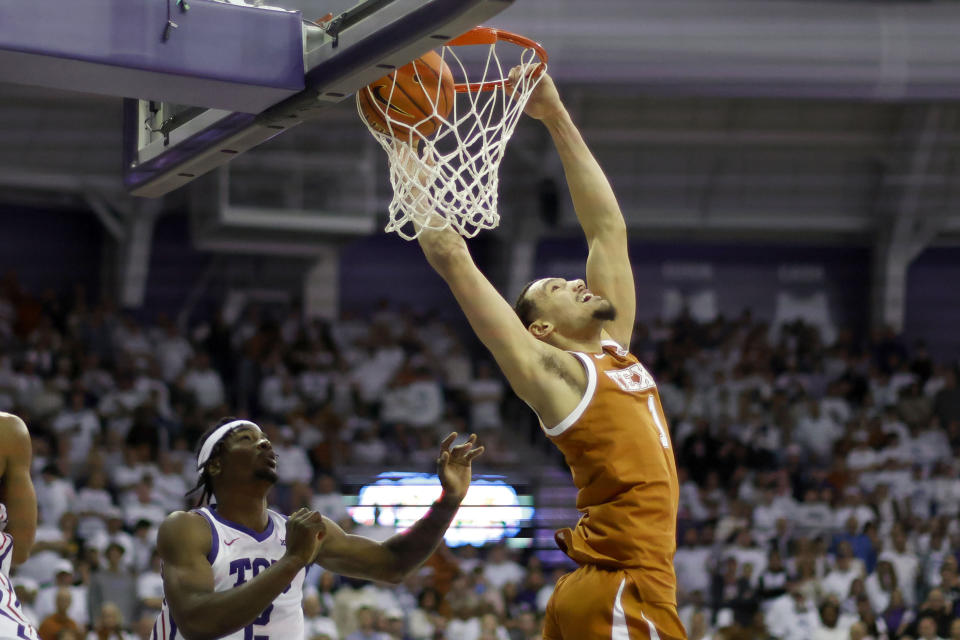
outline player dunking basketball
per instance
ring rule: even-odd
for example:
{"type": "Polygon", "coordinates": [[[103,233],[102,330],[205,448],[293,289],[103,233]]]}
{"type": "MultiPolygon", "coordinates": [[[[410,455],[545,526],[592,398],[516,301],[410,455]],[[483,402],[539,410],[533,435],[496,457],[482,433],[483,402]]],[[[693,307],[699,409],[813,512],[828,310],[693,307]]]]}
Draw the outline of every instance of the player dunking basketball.
{"type": "MultiPolygon", "coordinates": [[[[517,395],[538,414],[543,430],[565,456],[578,489],[577,508],[584,514],[575,527],[557,532],[557,543],[581,567],[560,579],[546,610],[544,640],[629,639],[679,639],[687,637],[676,610],[676,580],[673,565],[678,496],[678,482],[671,442],[655,382],[641,363],[628,351],[635,314],[635,293],[624,219],[610,185],[564,107],[551,79],[545,75],[529,99],[524,112],[545,124],[560,155],[575,209],[589,246],[585,281],[546,277],[528,284],[513,310],[476,267],[461,236],[451,230],[423,230],[418,239],[429,262],[447,282],[479,338],[489,348],[517,395]]],[[[512,70],[511,79],[515,85],[519,69],[512,70]]]]}
{"type": "Polygon", "coordinates": [[[37,500],[30,474],[32,451],[30,437],[25,425],[21,419],[11,414],[0,412],[0,489],[0,639],[36,640],[38,635],[24,616],[9,576],[11,566],[27,559],[33,544],[37,523],[37,500]]]}
{"type": "Polygon", "coordinates": [[[449,448],[457,434],[452,434],[443,441],[437,463],[443,494],[428,513],[405,531],[379,543],[359,536],[346,534],[338,525],[315,511],[301,509],[287,518],[266,508],[266,493],[277,480],[277,459],[271,444],[254,422],[232,419],[208,430],[201,439],[197,463],[202,504],[212,494],[217,505],[169,515],[159,529],[157,548],[163,561],[164,604],[153,629],[152,640],[223,638],[242,640],[303,638],[302,586],[306,566],[314,562],[341,575],[396,583],[424,562],[438,546],[469,486],[472,460],[482,453],[483,447],[474,447],[475,435],[463,445],[449,448]]]}

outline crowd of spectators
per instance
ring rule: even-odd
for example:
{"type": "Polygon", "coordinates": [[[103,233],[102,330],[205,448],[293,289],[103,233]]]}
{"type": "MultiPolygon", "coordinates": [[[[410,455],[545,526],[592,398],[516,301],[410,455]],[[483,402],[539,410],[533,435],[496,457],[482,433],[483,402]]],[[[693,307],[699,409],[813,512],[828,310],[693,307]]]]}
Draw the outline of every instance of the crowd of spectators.
{"type": "Polygon", "coordinates": [[[960,448],[960,396],[956,366],[935,360],[921,341],[907,347],[892,331],[877,331],[865,340],[843,331],[833,345],[821,345],[818,332],[801,323],[772,328],[756,323],[747,312],[736,321],[698,324],[682,318],[670,326],[659,326],[642,336],[636,348],[654,361],[665,414],[671,418],[681,486],[678,546],[676,557],[681,613],[692,638],[778,638],[783,640],[889,638],[960,639],[960,521],[960,484],[956,463],[960,448]]]}
{"type": "MultiPolygon", "coordinates": [[[[70,302],[23,292],[9,278],[0,289],[0,410],[17,412],[32,429],[40,521],[34,553],[15,573],[16,592],[44,638],[148,638],[163,596],[154,536],[165,514],[192,504],[184,496],[196,483],[193,448],[199,434],[226,414],[253,418],[262,425],[280,456],[279,481],[270,502],[284,512],[309,504],[353,531],[380,536],[386,532],[358,529],[348,514],[337,478],[344,465],[431,470],[443,433],[477,431],[488,450],[480,464],[509,471],[526,461],[504,434],[502,403],[509,395],[501,378],[452,327],[432,316],[419,316],[384,305],[365,317],[345,315],[335,322],[305,321],[295,310],[276,316],[252,305],[236,318],[224,315],[184,328],[164,317],[146,325],[104,303],[89,306],[79,290],[70,302]]],[[[772,328],[746,314],[701,324],[686,318],[638,326],[632,350],[653,370],[671,427],[681,484],[677,564],[681,616],[692,639],[960,638],[960,524],[960,485],[955,466],[960,449],[960,395],[955,368],[932,357],[921,342],[906,347],[891,331],[860,338],[842,330],[834,345],[822,345],[817,331],[801,323],[772,328]]],[[[545,566],[535,550],[520,554],[502,544],[483,549],[442,547],[423,569],[398,586],[359,582],[311,568],[304,603],[308,640],[531,640],[538,637],[544,608],[562,567],[545,566]]],[[[509,429],[536,435],[533,420],[509,429]]]]}
{"type": "MultiPolygon", "coordinates": [[[[30,559],[16,570],[14,577],[21,602],[46,639],[76,634],[106,637],[148,637],[163,596],[154,546],[157,528],[169,512],[193,506],[197,496],[186,497],[197,481],[194,448],[198,435],[224,416],[250,417],[261,425],[279,455],[278,483],[270,497],[271,506],[284,513],[309,505],[358,533],[384,537],[393,532],[377,526],[360,526],[349,517],[336,474],[345,467],[369,469],[371,477],[388,466],[433,472],[441,439],[450,431],[479,433],[486,447],[484,466],[508,467],[520,457],[501,437],[504,383],[490,365],[472,358],[454,329],[435,318],[415,316],[382,306],[364,318],[346,315],[335,323],[304,321],[297,312],[271,313],[251,305],[237,318],[220,317],[182,329],[166,318],[145,324],[105,303],[88,306],[81,290],[67,303],[52,295],[31,296],[9,278],[0,285],[0,410],[18,413],[32,432],[34,480],[40,510],[36,544],[30,559]]],[[[364,598],[346,599],[350,584],[334,581],[335,591],[351,604],[346,615],[338,614],[338,630],[327,629],[331,638],[346,637],[358,624],[355,613],[364,598]]],[[[333,615],[330,598],[307,589],[321,604],[307,604],[311,619],[333,615]]],[[[376,625],[390,626],[383,606],[369,609],[376,625]]],[[[436,605],[449,613],[448,597],[436,605]]],[[[432,625],[423,614],[418,629],[432,625]]]]}

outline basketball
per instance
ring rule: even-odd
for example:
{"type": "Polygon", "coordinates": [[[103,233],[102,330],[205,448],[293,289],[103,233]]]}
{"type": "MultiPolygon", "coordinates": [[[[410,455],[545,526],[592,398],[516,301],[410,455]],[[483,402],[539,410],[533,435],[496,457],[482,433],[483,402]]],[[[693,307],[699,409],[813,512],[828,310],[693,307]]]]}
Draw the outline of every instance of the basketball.
{"type": "Polygon", "coordinates": [[[419,58],[370,84],[358,92],[358,103],[362,113],[371,126],[396,137],[407,136],[411,127],[424,137],[428,137],[436,131],[442,118],[447,117],[454,106],[455,84],[451,70],[436,52],[430,51],[419,58]]]}

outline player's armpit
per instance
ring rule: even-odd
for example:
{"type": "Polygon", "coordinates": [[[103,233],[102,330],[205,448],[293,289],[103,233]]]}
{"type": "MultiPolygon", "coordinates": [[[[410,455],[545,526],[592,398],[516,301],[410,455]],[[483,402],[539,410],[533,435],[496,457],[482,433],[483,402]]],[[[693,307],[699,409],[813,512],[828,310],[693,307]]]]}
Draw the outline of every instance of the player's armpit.
{"type": "Polygon", "coordinates": [[[157,549],[163,563],[162,573],[164,594],[174,619],[185,635],[193,632],[190,623],[201,604],[203,596],[211,594],[215,588],[212,568],[206,557],[210,550],[212,542],[209,526],[200,515],[180,511],[170,514],[161,525],[158,532],[157,549]]]}
{"type": "Polygon", "coordinates": [[[0,499],[6,506],[8,519],[6,530],[14,539],[13,564],[20,564],[29,557],[35,538],[38,514],[36,496],[30,473],[32,454],[31,440],[26,426],[21,419],[14,415],[0,412],[0,437],[3,441],[2,455],[4,456],[2,491],[0,499]]]}

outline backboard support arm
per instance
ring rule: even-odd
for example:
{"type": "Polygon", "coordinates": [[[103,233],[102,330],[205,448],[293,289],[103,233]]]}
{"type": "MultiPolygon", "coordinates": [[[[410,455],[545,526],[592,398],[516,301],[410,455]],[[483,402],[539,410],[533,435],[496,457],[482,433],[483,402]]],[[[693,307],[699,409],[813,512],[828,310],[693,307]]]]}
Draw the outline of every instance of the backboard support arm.
{"type": "MultiPolygon", "coordinates": [[[[513,0],[369,0],[350,11],[358,11],[340,22],[334,39],[323,28],[304,22],[304,90],[278,102],[256,115],[209,108],[179,127],[162,133],[149,131],[142,123],[148,116],[141,101],[125,100],[125,185],[134,196],[159,197],[228,162],[236,155],[244,152],[291,128],[310,120],[321,110],[340,102],[367,84],[465,31],[491,18],[512,4],[513,0]]],[[[166,119],[162,113],[152,115],[162,124],[166,119]]]]}

